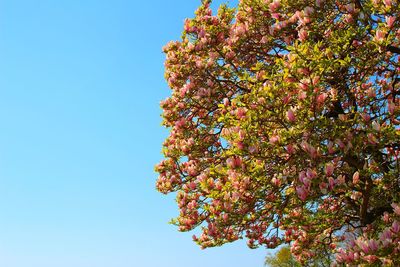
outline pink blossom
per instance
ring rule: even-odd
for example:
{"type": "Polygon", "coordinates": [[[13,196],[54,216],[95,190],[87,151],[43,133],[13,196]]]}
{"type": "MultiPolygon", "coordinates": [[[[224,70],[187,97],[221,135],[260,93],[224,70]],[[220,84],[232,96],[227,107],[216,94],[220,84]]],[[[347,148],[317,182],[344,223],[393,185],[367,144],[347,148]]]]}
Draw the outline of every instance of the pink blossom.
{"type": "Polygon", "coordinates": [[[280,6],[280,1],[278,0],[274,0],[273,2],[269,4],[269,8],[271,12],[275,12],[280,6]]]}
{"type": "Polygon", "coordinates": [[[303,183],[305,187],[305,188],[309,188],[311,184],[311,183],[310,179],[306,178],[303,179],[303,183]]]}
{"type": "Polygon", "coordinates": [[[328,179],[329,185],[329,189],[332,190],[334,188],[335,182],[333,177],[329,177],[328,179]]]}
{"type": "Polygon", "coordinates": [[[302,100],[306,99],[307,95],[308,94],[304,91],[299,91],[298,95],[298,99],[301,100],[302,100]]]}
{"type": "Polygon", "coordinates": [[[352,43],[352,44],[354,47],[358,47],[362,45],[362,42],[361,42],[357,40],[353,40],[352,43]]]}
{"type": "Polygon", "coordinates": [[[250,153],[252,154],[257,153],[258,150],[256,146],[251,146],[248,148],[250,153]]]}
{"type": "Polygon", "coordinates": [[[392,232],[388,229],[385,229],[380,235],[379,237],[381,241],[387,240],[391,240],[392,236],[392,232]]]}
{"type": "Polygon", "coordinates": [[[392,5],[392,0],[383,0],[384,4],[388,7],[391,7],[392,5]]]}
{"type": "Polygon", "coordinates": [[[373,121],[372,124],[373,129],[378,132],[380,131],[380,125],[377,121],[373,121]]]}
{"type": "Polygon", "coordinates": [[[271,179],[272,184],[274,184],[276,186],[280,186],[281,184],[281,183],[280,179],[278,179],[275,177],[271,179]]]}
{"type": "Polygon", "coordinates": [[[304,171],[301,171],[299,174],[299,181],[303,183],[303,181],[306,177],[306,175],[304,171]]]}
{"type": "Polygon", "coordinates": [[[370,116],[369,115],[365,113],[361,113],[361,116],[364,121],[367,122],[370,120],[370,116]]]}
{"type": "Polygon", "coordinates": [[[295,147],[291,144],[290,144],[286,146],[286,149],[289,154],[293,154],[295,151],[295,147]]]}
{"type": "Polygon", "coordinates": [[[378,30],[376,31],[375,40],[378,42],[382,42],[384,40],[385,36],[385,32],[381,31],[383,30],[378,30]]]}
{"type": "Polygon", "coordinates": [[[383,217],[383,221],[386,223],[388,223],[390,219],[389,213],[388,212],[384,212],[383,217]]]}
{"type": "Polygon", "coordinates": [[[399,205],[396,203],[392,203],[391,205],[394,211],[397,215],[400,215],[400,205],[399,205]]]}
{"type": "Polygon", "coordinates": [[[186,123],[186,122],[185,118],[180,118],[182,119],[177,120],[175,124],[175,127],[179,128],[183,127],[186,123]]]}
{"type": "Polygon", "coordinates": [[[279,13],[273,13],[272,12],[271,17],[277,20],[279,20],[281,16],[279,13]]]}
{"type": "Polygon", "coordinates": [[[393,114],[395,109],[395,105],[393,101],[389,100],[388,103],[388,110],[390,114],[393,114]]]}
{"type": "Polygon", "coordinates": [[[334,144],[330,141],[329,141],[327,146],[328,152],[329,154],[333,154],[334,152],[334,147],[333,149],[334,144]]]}
{"type": "Polygon", "coordinates": [[[231,51],[230,51],[226,53],[226,59],[228,60],[232,60],[235,56],[236,55],[235,52],[231,51]]]}
{"type": "Polygon", "coordinates": [[[240,119],[244,119],[246,116],[246,110],[243,108],[238,108],[236,112],[237,117],[240,119]]]}
{"type": "Polygon", "coordinates": [[[374,263],[376,261],[380,259],[376,256],[374,255],[369,255],[362,257],[369,263],[374,263]]]}
{"type": "Polygon", "coordinates": [[[283,97],[283,102],[284,104],[288,104],[290,101],[291,100],[291,96],[289,95],[283,97]]]}
{"type": "Polygon", "coordinates": [[[368,143],[373,144],[371,145],[375,145],[379,142],[378,141],[374,134],[370,133],[367,134],[368,139],[368,143]]]}
{"type": "Polygon", "coordinates": [[[392,28],[396,19],[396,17],[392,16],[387,16],[386,19],[386,23],[388,27],[388,28],[392,28]]]}
{"type": "Polygon", "coordinates": [[[327,193],[328,184],[324,182],[321,182],[319,185],[319,187],[322,193],[325,194],[327,193]]]}
{"type": "Polygon", "coordinates": [[[309,83],[306,81],[302,80],[299,84],[299,87],[303,90],[308,90],[309,88],[309,83]]]}
{"type": "Polygon", "coordinates": [[[345,145],[342,140],[338,139],[335,140],[335,141],[338,146],[342,149],[346,148],[345,147],[345,145]]]}
{"type": "Polygon", "coordinates": [[[291,121],[292,123],[295,122],[296,118],[294,113],[292,109],[290,108],[287,113],[287,117],[290,123],[291,121]]]}
{"type": "Polygon", "coordinates": [[[347,22],[345,23],[350,24],[354,22],[354,19],[352,15],[350,14],[345,14],[344,17],[344,22],[347,22]]]}
{"type": "Polygon", "coordinates": [[[336,183],[339,185],[343,184],[347,181],[345,181],[345,176],[343,175],[339,175],[336,180],[336,183]]]}
{"type": "Polygon", "coordinates": [[[309,179],[313,179],[317,177],[317,172],[315,170],[311,169],[307,169],[306,175],[309,179]]]}
{"type": "Polygon", "coordinates": [[[196,183],[193,181],[189,183],[188,186],[191,190],[197,189],[196,188],[196,183]]]}
{"type": "Polygon", "coordinates": [[[314,8],[313,8],[309,6],[307,6],[304,10],[304,12],[303,10],[305,16],[307,17],[311,16],[314,12],[314,8]]]}
{"type": "Polygon", "coordinates": [[[239,200],[240,196],[240,194],[236,191],[235,192],[234,191],[232,195],[232,199],[235,203],[236,202],[239,200]]]}
{"type": "Polygon", "coordinates": [[[377,95],[376,94],[373,87],[370,87],[367,91],[367,93],[368,97],[373,98],[377,95]]]}
{"type": "Polygon", "coordinates": [[[303,201],[307,198],[307,194],[308,194],[307,190],[302,186],[300,187],[296,187],[296,191],[299,198],[303,201]]]}
{"type": "Polygon", "coordinates": [[[360,239],[356,241],[357,243],[357,244],[364,253],[367,254],[369,253],[369,247],[366,241],[364,241],[360,239]]]}
{"type": "Polygon", "coordinates": [[[308,32],[302,28],[298,33],[299,39],[302,43],[303,42],[307,39],[308,35],[308,32]]]}
{"type": "Polygon", "coordinates": [[[223,101],[224,106],[228,106],[230,101],[229,100],[228,98],[224,98],[223,101]]]}
{"type": "Polygon", "coordinates": [[[242,161],[240,157],[230,157],[232,158],[228,158],[226,161],[228,167],[233,169],[234,168],[240,167],[242,165],[242,161]]]}
{"type": "Polygon", "coordinates": [[[358,184],[359,180],[359,173],[357,170],[353,175],[353,184],[358,184]]]}
{"type": "Polygon", "coordinates": [[[399,233],[400,231],[400,225],[398,221],[396,220],[395,220],[392,225],[392,229],[394,233],[399,233]]]}
{"type": "Polygon", "coordinates": [[[370,250],[370,251],[375,252],[377,249],[378,251],[378,243],[377,241],[372,239],[373,240],[366,241],[368,242],[368,246],[370,250]]]}
{"type": "Polygon", "coordinates": [[[354,13],[355,9],[355,6],[352,2],[351,4],[347,4],[345,7],[348,12],[350,13],[354,13]]]}
{"type": "Polygon", "coordinates": [[[333,164],[331,163],[327,163],[325,166],[325,170],[326,176],[331,176],[333,174],[334,168],[333,164]]]}
{"type": "Polygon", "coordinates": [[[235,34],[239,36],[245,34],[247,30],[247,28],[245,24],[238,24],[240,25],[236,25],[236,27],[234,31],[235,31],[235,34]]]}
{"type": "Polygon", "coordinates": [[[323,93],[317,96],[317,103],[318,105],[322,105],[326,99],[327,98],[327,94],[325,93],[323,93]]]}
{"type": "Polygon", "coordinates": [[[269,138],[269,142],[272,144],[274,144],[278,143],[280,139],[279,136],[275,135],[274,135],[269,138]]]}
{"type": "Polygon", "coordinates": [[[311,19],[309,17],[305,16],[299,16],[300,25],[305,25],[311,22],[311,19]]]}
{"type": "Polygon", "coordinates": [[[316,5],[317,7],[321,7],[324,2],[324,0],[316,0],[316,5]]]}

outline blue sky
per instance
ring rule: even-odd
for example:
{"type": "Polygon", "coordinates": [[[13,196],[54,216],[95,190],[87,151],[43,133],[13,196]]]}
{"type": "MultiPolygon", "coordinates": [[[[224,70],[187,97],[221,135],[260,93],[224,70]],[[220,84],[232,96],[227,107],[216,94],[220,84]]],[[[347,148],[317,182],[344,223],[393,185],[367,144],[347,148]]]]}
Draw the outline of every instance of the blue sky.
{"type": "Polygon", "coordinates": [[[160,48],[170,40],[179,38],[185,17],[190,17],[200,1],[177,0],[171,1],[103,0],[0,0],[0,266],[9,267],[197,267],[226,267],[262,266],[266,250],[249,250],[243,241],[216,249],[200,250],[191,240],[191,233],[179,233],[175,227],[166,223],[178,213],[173,196],[164,196],[155,191],[156,175],[152,168],[161,158],[161,145],[168,132],[161,127],[159,101],[170,93],[163,77],[163,55],[160,48]]]}

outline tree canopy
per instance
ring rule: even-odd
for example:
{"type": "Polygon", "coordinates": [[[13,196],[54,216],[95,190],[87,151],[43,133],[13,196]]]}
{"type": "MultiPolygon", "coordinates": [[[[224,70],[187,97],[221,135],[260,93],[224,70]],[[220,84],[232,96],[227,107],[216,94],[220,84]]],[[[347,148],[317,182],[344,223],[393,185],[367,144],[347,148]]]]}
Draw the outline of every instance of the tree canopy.
{"type": "Polygon", "coordinates": [[[290,251],[290,247],[284,246],[277,251],[275,255],[269,256],[266,257],[265,261],[265,265],[269,267],[301,267],[300,263],[297,262],[292,255],[290,251]]]}
{"type": "Polygon", "coordinates": [[[290,243],[292,252],[300,262],[312,257],[322,251],[335,254],[337,263],[400,265],[400,75],[400,4],[395,0],[241,0],[235,9],[222,5],[214,15],[208,1],[203,1],[192,19],[186,19],[181,40],[168,43],[163,49],[166,54],[165,75],[173,94],[161,102],[163,125],[171,130],[163,145],[164,160],[155,167],[158,173],[157,188],[162,193],[175,192],[180,214],[173,222],[182,232],[198,228],[203,232],[193,238],[203,248],[221,245],[245,237],[250,247],[264,246],[273,248],[283,243],[290,243]]]}
{"type": "Polygon", "coordinates": [[[293,256],[290,250],[290,247],[286,246],[282,246],[274,255],[267,255],[264,262],[265,266],[272,267],[300,267],[304,266],[311,267],[330,267],[332,264],[332,254],[326,253],[322,253],[314,256],[306,260],[301,263],[297,261],[293,256]]]}

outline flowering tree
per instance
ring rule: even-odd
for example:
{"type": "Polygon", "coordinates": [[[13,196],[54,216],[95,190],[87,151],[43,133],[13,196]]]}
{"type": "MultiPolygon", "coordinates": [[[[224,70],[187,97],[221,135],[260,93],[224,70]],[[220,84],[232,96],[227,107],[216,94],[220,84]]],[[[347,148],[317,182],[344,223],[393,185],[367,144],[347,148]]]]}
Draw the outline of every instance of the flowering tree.
{"type": "Polygon", "coordinates": [[[162,102],[164,125],[170,129],[170,135],[165,141],[163,151],[166,158],[155,167],[158,173],[157,188],[162,193],[176,192],[180,215],[172,221],[184,232],[200,227],[202,234],[193,238],[202,248],[216,246],[245,237],[250,247],[264,246],[272,248],[284,243],[290,243],[292,252],[301,262],[321,251],[336,254],[337,263],[357,264],[368,263],[400,266],[400,205],[400,140],[400,4],[394,0],[240,0],[237,8],[220,7],[217,15],[213,15],[209,1],[203,1],[194,18],[186,20],[181,41],[171,42],[166,46],[165,76],[173,94],[162,102]]]}

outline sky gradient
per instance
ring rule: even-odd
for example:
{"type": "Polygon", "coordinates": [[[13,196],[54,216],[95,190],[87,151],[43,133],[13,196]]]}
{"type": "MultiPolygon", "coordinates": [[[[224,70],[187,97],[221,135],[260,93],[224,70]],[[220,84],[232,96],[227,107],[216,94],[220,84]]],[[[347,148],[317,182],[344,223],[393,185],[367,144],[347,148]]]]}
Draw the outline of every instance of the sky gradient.
{"type": "MultiPolygon", "coordinates": [[[[0,242],[0,266],[13,267],[226,267],[263,266],[266,249],[250,250],[242,241],[219,248],[200,250],[191,240],[192,233],[181,233],[167,222],[179,212],[172,196],[164,196],[156,191],[154,166],[161,158],[161,145],[168,132],[161,126],[159,102],[171,93],[163,77],[163,55],[160,48],[170,40],[179,39],[184,18],[192,16],[200,1],[177,0],[173,1],[103,0],[0,0],[0,242]]],[[[215,1],[215,7],[223,1],[215,1]]]]}

